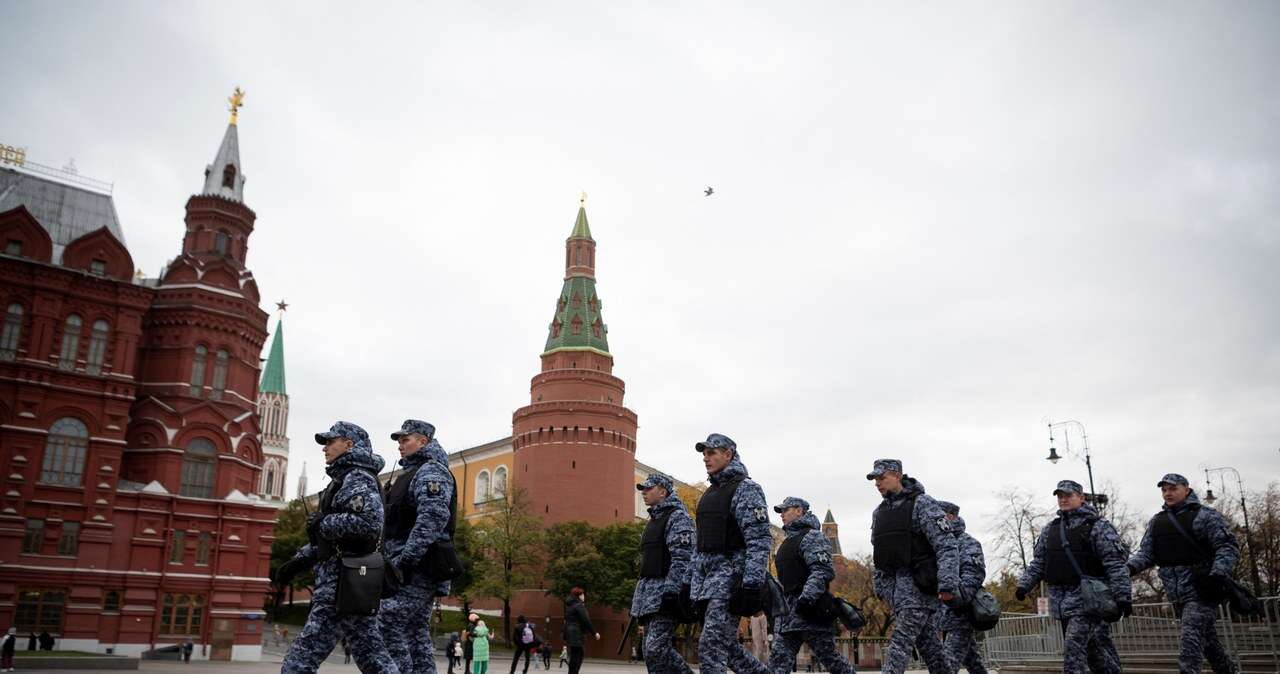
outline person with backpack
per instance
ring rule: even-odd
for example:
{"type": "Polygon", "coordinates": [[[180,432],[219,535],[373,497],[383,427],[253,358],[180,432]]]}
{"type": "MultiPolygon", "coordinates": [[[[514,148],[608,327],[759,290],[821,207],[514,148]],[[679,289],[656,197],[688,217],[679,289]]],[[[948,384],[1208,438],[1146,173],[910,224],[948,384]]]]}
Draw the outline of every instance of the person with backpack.
{"type": "Polygon", "coordinates": [[[913,648],[917,649],[931,672],[944,672],[947,666],[941,642],[932,627],[939,600],[953,601],[958,585],[956,540],[942,510],[920,482],[904,473],[902,461],[896,459],[878,459],[866,477],[874,483],[883,500],[872,513],[872,539],[874,567],[873,579],[875,595],[890,606],[894,622],[893,632],[884,659],[883,670],[884,674],[903,674],[910,660],[913,648]]]}
{"type": "Polygon", "coordinates": [[[387,484],[385,495],[386,513],[384,532],[384,546],[388,561],[401,575],[401,588],[395,595],[382,599],[378,617],[380,628],[389,653],[403,673],[435,673],[435,663],[430,628],[435,597],[448,595],[450,587],[447,570],[435,563],[440,544],[451,542],[455,524],[456,490],[447,455],[435,438],[436,428],[428,422],[408,418],[390,438],[398,443],[403,471],[387,484]]]}
{"type": "Polygon", "coordinates": [[[539,643],[536,637],[533,624],[527,620],[524,615],[519,615],[512,635],[513,653],[510,671],[513,674],[522,655],[524,662],[523,672],[527,674],[533,651],[538,647],[539,643]]]}
{"type": "Polygon", "coordinates": [[[1042,532],[1034,547],[1034,558],[1017,582],[1016,597],[1023,601],[1031,589],[1042,580],[1048,583],[1051,615],[1060,621],[1063,633],[1063,674],[1082,674],[1088,669],[1097,674],[1119,674],[1121,667],[1106,617],[1088,613],[1087,598],[1082,588],[1083,581],[1095,581],[1103,585],[1114,601],[1117,615],[1123,617],[1132,614],[1132,588],[1126,565],[1128,553],[1115,527],[1085,501],[1083,487],[1073,480],[1061,480],[1053,491],[1058,503],[1058,516],[1042,532]]]}
{"type": "Polygon", "coordinates": [[[852,674],[856,670],[838,651],[835,645],[837,609],[836,600],[829,590],[829,584],[835,577],[830,544],[822,532],[820,523],[805,499],[789,496],[773,509],[781,516],[786,537],[775,553],[775,566],[788,608],[775,607],[775,638],[769,649],[769,669],[774,674],[785,674],[794,670],[797,657],[802,645],[808,644],[813,658],[821,662],[830,674],[852,674]]]}
{"type": "Polygon", "coordinates": [[[1179,670],[1199,673],[1206,655],[1215,674],[1235,674],[1238,670],[1235,662],[1224,647],[1216,631],[1217,607],[1225,597],[1225,588],[1239,557],[1238,544],[1225,519],[1217,510],[1202,504],[1184,475],[1169,473],[1157,483],[1165,505],[1149,521],[1137,552],[1128,558],[1127,567],[1131,577],[1156,565],[1165,593],[1180,618],[1179,670]]]}
{"type": "Polygon", "coordinates": [[[971,674],[988,674],[976,641],[974,628],[970,621],[969,606],[983,586],[986,574],[984,553],[980,542],[966,531],[965,521],[959,516],[960,506],[946,501],[938,501],[939,505],[945,514],[957,543],[959,586],[956,598],[952,603],[941,602],[936,615],[936,631],[944,632],[943,649],[950,672],[957,672],[963,667],[971,674]]]}
{"type": "Polygon", "coordinates": [[[338,604],[338,581],[341,560],[348,555],[361,556],[376,552],[383,528],[384,512],[377,476],[385,461],[373,452],[366,431],[354,423],[339,420],[327,432],[315,433],[315,441],[323,446],[327,473],[332,480],[321,495],[318,511],[308,516],[306,529],[309,540],[292,558],[277,569],[273,582],[287,585],[295,575],[313,567],[315,572],[315,587],[306,624],[283,658],[282,674],[313,674],[343,636],[348,636],[357,666],[366,674],[399,674],[399,670],[385,648],[375,615],[340,614],[338,604]]]}

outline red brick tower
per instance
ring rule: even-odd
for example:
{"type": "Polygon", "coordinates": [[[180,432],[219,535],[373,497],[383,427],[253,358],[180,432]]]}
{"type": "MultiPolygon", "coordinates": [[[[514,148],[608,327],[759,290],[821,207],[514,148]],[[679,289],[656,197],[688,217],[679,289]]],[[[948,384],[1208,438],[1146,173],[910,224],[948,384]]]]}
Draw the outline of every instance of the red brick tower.
{"type": "Polygon", "coordinates": [[[565,277],[541,360],[541,371],[531,380],[531,403],[513,413],[514,483],[527,493],[533,510],[546,524],[580,519],[596,526],[635,519],[634,490],[636,414],[622,405],[625,383],[612,374],[613,358],[608,349],[607,334],[595,285],[595,242],[591,235],[583,204],[566,244],[565,277]]]}

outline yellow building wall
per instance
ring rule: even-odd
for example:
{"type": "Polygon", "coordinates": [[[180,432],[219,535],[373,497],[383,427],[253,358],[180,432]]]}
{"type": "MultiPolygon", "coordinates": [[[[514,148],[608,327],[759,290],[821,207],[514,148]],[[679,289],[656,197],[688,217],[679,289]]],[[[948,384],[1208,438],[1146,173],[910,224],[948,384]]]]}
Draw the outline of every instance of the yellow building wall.
{"type": "Polygon", "coordinates": [[[459,490],[459,509],[467,519],[480,514],[477,501],[481,503],[501,497],[495,490],[496,485],[494,478],[502,467],[506,472],[506,489],[508,493],[515,486],[514,475],[513,452],[509,450],[480,460],[468,460],[465,464],[460,460],[452,462],[450,468],[459,490]],[[490,494],[482,495],[477,493],[477,477],[486,473],[489,477],[490,494]]]}

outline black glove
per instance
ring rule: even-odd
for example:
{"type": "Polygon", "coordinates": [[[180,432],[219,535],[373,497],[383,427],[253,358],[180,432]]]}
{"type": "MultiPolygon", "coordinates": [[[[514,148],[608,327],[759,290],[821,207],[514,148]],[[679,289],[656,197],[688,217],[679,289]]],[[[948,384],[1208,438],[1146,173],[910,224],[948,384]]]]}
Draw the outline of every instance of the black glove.
{"type": "Polygon", "coordinates": [[[287,585],[300,573],[310,568],[311,564],[309,560],[302,558],[294,558],[285,562],[276,569],[272,578],[273,582],[282,586],[287,585]]]}
{"type": "Polygon", "coordinates": [[[763,610],[764,604],[763,587],[744,585],[736,592],[731,595],[730,604],[731,613],[739,616],[748,617],[753,616],[763,610]]]}
{"type": "Polygon", "coordinates": [[[663,594],[660,601],[659,609],[659,613],[669,616],[678,618],[682,617],[683,613],[681,599],[679,594],[669,592],[663,594]]]}
{"type": "Polygon", "coordinates": [[[1022,601],[1026,599],[1027,595],[1027,591],[1021,588],[1016,588],[1015,595],[1018,601],[1022,601]]]}
{"type": "Polygon", "coordinates": [[[1121,617],[1129,617],[1133,615],[1133,607],[1131,601],[1120,601],[1116,603],[1121,617]]]}
{"type": "Polygon", "coordinates": [[[311,545],[317,545],[319,538],[319,525],[322,519],[322,515],[318,512],[307,515],[306,528],[307,535],[311,545]]]}

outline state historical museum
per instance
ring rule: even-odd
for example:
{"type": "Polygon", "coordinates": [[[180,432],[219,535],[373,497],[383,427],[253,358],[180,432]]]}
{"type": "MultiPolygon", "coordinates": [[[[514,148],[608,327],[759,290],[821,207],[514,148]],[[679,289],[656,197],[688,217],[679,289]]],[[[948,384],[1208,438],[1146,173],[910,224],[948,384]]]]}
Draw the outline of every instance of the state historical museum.
{"type": "Polygon", "coordinates": [[[236,120],[237,92],[232,117],[200,193],[187,199],[184,229],[174,228],[175,256],[156,280],[137,274],[109,193],[72,174],[49,169],[6,154],[0,174],[0,310],[5,311],[0,347],[0,623],[18,627],[20,638],[45,629],[59,639],[58,648],[133,655],[193,638],[198,658],[258,660],[261,650],[264,599],[276,508],[283,501],[286,440],[282,437],[283,361],[267,365],[276,390],[258,384],[268,319],[246,260],[256,215],[244,202],[236,120]],[[268,399],[267,427],[260,427],[260,402],[268,399]]]}

